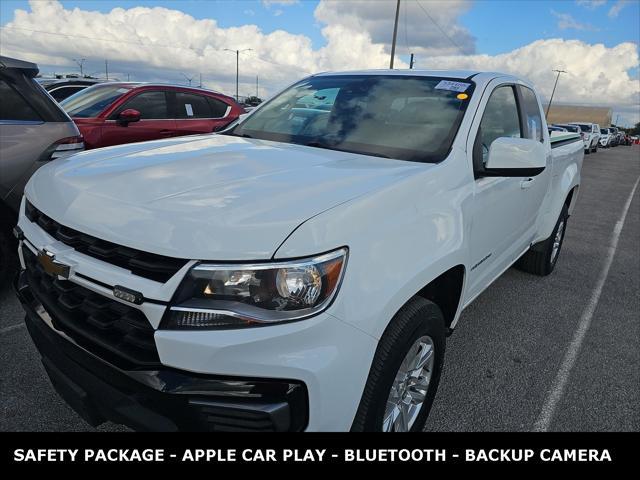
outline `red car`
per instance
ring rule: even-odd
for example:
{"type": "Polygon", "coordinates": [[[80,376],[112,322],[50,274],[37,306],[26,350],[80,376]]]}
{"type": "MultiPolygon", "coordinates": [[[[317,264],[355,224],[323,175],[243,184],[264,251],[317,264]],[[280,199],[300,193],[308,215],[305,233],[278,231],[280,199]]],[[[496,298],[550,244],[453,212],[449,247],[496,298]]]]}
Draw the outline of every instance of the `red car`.
{"type": "Polygon", "coordinates": [[[61,102],[61,105],[72,118],[83,136],[86,149],[179,136],[208,133],[221,130],[237,118],[244,110],[233,98],[205,89],[155,84],[125,83],[114,82],[95,85],[85,89],[61,102]]]}

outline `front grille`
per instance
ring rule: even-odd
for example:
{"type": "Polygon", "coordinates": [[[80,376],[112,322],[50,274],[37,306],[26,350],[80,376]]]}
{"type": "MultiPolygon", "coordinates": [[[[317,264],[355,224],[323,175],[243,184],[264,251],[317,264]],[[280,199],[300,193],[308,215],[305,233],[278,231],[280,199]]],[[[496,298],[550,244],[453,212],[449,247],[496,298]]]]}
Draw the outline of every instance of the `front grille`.
{"type": "Polygon", "coordinates": [[[108,242],[62,225],[40,211],[27,201],[25,208],[25,214],[30,221],[37,224],[50,235],[57,240],[72,247],[77,251],[103,261],[126,269],[139,276],[163,283],[167,281],[185,265],[188,260],[175,258],[149,253],[108,242]]]}
{"type": "Polygon", "coordinates": [[[138,310],[103,296],[74,283],[49,276],[29,248],[24,245],[22,250],[25,261],[27,280],[35,296],[42,304],[51,317],[55,328],[63,332],[79,345],[97,356],[118,367],[128,370],[160,365],[159,359],[154,340],[154,331],[144,314],[138,310]]]}

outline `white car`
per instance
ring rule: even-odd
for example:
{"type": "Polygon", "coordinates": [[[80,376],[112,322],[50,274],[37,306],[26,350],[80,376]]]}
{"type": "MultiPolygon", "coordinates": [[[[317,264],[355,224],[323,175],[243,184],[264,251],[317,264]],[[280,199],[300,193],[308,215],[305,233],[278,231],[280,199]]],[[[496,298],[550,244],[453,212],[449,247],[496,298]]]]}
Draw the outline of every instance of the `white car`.
{"type": "Polygon", "coordinates": [[[613,136],[608,129],[605,128],[600,130],[601,135],[599,141],[599,145],[604,148],[609,148],[611,145],[613,140],[613,136]]]}
{"type": "Polygon", "coordinates": [[[16,231],[23,270],[15,286],[27,312],[27,326],[56,389],[93,426],[108,419],[143,430],[197,430],[420,431],[425,425],[443,368],[446,338],[456,326],[461,311],[511,265],[538,275],[548,275],[556,265],[570,214],[576,202],[584,151],[579,134],[563,132],[550,140],[539,98],[529,82],[504,74],[458,71],[385,70],[319,74],[306,78],[280,93],[224,132],[98,149],[45,165],[28,181],[16,231]]]}
{"type": "Polygon", "coordinates": [[[600,126],[594,123],[574,122],[569,123],[580,127],[582,133],[582,137],[584,144],[585,154],[597,152],[598,147],[600,138],[600,126]]]}

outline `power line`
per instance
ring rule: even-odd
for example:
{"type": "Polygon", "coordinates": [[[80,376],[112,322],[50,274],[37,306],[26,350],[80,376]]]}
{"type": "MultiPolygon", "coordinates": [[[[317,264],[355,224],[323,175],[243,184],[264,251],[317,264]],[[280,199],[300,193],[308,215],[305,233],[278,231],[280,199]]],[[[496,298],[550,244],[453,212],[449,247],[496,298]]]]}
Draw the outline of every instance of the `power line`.
{"type": "Polygon", "coordinates": [[[419,0],[415,0],[415,2],[420,8],[428,17],[440,31],[452,44],[460,50],[462,51],[462,49],[446,32],[435,20],[421,4],[419,0]]]}

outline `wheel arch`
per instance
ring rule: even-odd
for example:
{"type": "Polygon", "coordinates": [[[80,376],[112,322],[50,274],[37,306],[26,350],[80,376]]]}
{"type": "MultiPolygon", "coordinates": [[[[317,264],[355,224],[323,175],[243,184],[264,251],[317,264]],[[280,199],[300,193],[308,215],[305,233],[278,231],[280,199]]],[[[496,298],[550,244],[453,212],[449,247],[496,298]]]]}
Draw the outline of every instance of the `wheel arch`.
{"type": "Polygon", "coordinates": [[[419,290],[415,295],[431,301],[437,305],[441,310],[444,317],[446,329],[450,329],[456,318],[459,313],[466,271],[464,265],[460,264],[449,269],[441,274],[419,290]]]}

